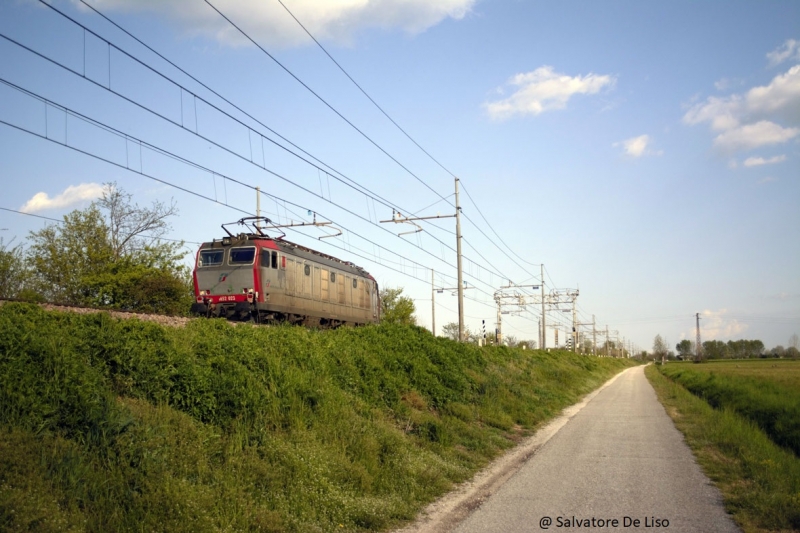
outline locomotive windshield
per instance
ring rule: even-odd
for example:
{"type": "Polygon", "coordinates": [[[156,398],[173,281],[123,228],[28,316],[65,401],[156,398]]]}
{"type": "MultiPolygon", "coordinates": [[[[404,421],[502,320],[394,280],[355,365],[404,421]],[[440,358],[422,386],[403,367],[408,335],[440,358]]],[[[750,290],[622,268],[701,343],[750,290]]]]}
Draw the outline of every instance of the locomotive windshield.
{"type": "Polygon", "coordinates": [[[199,266],[204,267],[219,265],[221,265],[223,261],[223,250],[202,250],[200,253],[200,259],[199,266]]]}
{"type": "Polygon", "coordinates": [[[229,265],[235,265],[252,264],[255,257],[255,247],[242,247],[238,248],[231,248],[229,256],[229,265]]]}

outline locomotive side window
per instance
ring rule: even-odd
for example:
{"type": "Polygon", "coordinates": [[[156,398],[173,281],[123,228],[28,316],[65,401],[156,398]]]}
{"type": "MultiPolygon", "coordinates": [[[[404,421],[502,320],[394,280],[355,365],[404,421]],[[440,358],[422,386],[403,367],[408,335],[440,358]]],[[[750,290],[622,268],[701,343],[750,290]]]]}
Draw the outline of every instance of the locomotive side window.
{"type": "Polygon", "coordinates": [[[239,248],[231,248],[229,255],[229,265],[244,265],[253,263],[255,256],[255,247],[241,247],[239,248]]]}
{"type": "Polygon", "coordinates": [[[275,251],[271,251],[271,266],[273,269],[277,269],[278,265],[277,259],[278,255],[279,254],[275,251]]]}
{"type": "Polygon", "coordinates": [[[352,285],[354,289],[357,288],[357,279],[354,278],[352,284],[352,285]]]}
{"type": "Polygon", "coordinates": [[[223,260],[224,250],[202,250],[200,253],[200,257],[199,266],[204,267],[214,266],[222,264],[223,260]]]}
{"type": "Polygon", "coordinates": [[[331,283],[335,283],[336,279],[336,274],[335,272],[331,272],[330,275],[330,279],[331,283]]]}
{"type": "Polygon", "coordinates": [[[304,270],[304,272],[306,276],[310,276],[310,267],[309,265],[305,265],[304,270]]]}

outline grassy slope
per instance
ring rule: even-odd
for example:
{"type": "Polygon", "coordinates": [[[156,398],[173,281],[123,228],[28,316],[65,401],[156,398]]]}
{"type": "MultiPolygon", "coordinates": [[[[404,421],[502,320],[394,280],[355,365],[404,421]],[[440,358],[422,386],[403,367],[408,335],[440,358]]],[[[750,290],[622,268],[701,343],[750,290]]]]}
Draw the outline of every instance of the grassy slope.
{"type": "Polygon", "coordinates": [[[116,320],[105,314],[80,315],[46,312],[32,305],[8,304],[0,309],[0,531],[368,531],[385,529],[413,517],[421,507],[463,480],[536,426],[631,363],[572,355],[469,346],[435,338],[420,328],[385,325],[323,332],[291,327],[234,327],[214,321],[195,321],[180,330],[134,320],[116,320]]]}
{"type": "Polygon", "coordinates": [[[653,366],[646,368],[646,374],[676,426],[681,430],[703,469],[722,491],[726,507],[745,532],[780,531],[800,531],[800,460],[793,453],[778,446],[753,422],[741,416],[729,408],[715,409],[702,399],[692,394],[679,384],[668,379],[653,366]]]}

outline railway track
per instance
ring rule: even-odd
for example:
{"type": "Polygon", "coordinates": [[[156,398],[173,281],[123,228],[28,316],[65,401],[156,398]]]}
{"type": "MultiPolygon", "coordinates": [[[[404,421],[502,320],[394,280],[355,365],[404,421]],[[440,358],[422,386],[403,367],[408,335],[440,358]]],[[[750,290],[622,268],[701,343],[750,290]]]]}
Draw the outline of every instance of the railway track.
{"type": "Polygon", "coordinates": [[[132,318],[159,323],[159,324],[172,327],[182,327],[190,321],[197,319],[193,317],[187,317],[164,315],[153,313],[122,311],[96,307],[83,306],[54,302],[33,302],[22,300],[5,298],[7,299],[0,299],[0,306],[8,302],[27,303],[37,305],[43,309],[82,314],[105,312],[116,318],[120,318],[125,319],[132,318]]]}

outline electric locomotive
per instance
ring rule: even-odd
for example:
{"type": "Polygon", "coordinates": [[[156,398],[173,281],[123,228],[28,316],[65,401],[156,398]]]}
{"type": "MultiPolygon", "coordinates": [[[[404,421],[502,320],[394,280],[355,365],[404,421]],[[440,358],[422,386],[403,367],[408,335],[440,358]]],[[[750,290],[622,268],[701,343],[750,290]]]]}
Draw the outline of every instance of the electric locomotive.
{"type": "Polygon", "coordinates": [[[254,320],[258,322],[286,322],[311,326],[336,327],[343,325],[359,325],[378,322],[380,318],[380,302],[377,282],[367,271],[353,264],[285,240],[282,236],[271,239],[260,226],[260,222],[269,223],[265,217],[246,217],[237,222],[221,225],[227,235],[219,240],[203,243],[197,252],[193,278],[195,301],[191,309],[194,314],[238,320],[254,320]],[[234,224],[244,226],[250,231],[242,233],[233,233],[226,227],[234,224]]]}

